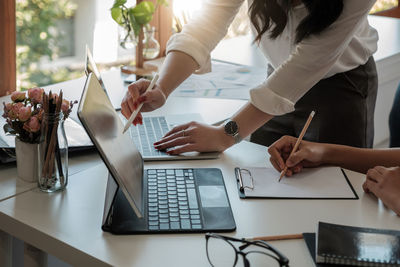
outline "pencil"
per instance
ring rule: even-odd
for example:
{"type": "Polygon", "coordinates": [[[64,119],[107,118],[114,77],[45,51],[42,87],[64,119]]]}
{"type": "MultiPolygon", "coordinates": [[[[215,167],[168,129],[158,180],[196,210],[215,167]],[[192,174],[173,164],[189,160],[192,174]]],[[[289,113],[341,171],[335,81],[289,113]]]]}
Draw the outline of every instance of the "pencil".
{"type": "MultiPolygon", "coordinates": [[[[315,111],[312,111],[309,116],[298,138],[289,156],[289,158],[295,153],[306,132],[310,124],[312,119],[315,114],[315,111]]],[[[278,183],[286,173],[288,168],[286,165],[283,171],[282,169],[282,171],[279,178],[278,183]]]]}
{"type": "Polygon", "coordinates": [[[303,237],[303,235],[301,234],[287,234],[289,235],[285,235],[267,236],[263,236],[250,238],[250,240],[255,241],[253,240],[271,241],[285,240],[298,239],[302,239],[303,237]]]}
{"type": "MultiPolygon", "coordinates": [[[[143,104],[142,102],[137,108],[131,115],[129,119],[125,125],[123,132],[124,134],[128,128],[129,130],[129,128],[133,121],[136,117],[141,108],[142,108],[143,104]]],[[[155,74],[152,80],[147,88],[145,92],[152,90],[159,77],[159,75],[157,74],[155,74]]]]}

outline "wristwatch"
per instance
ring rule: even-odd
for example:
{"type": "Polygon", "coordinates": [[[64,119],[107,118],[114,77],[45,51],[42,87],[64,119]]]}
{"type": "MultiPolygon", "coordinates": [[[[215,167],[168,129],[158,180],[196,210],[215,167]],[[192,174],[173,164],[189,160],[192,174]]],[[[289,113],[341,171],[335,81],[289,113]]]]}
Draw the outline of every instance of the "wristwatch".
{"type": "Polygon", "coordinates": [[[242,138],[239,133],[239,128],[236,122],[232,120],[228,119],[224,124],[224,130],[226,134],[233,137],[236,144],[242,141],[242,138]]]}

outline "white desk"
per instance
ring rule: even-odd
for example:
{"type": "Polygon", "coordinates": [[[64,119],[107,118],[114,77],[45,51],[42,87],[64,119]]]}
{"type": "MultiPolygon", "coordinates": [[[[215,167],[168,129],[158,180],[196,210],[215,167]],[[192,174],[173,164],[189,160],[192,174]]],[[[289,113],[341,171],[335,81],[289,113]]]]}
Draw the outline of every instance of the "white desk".
{"type": "MultiPolygon", "coordinates": [[[[0,202],[0,229],[9,233],[73,265],[88,266],[94,265],[99,266],[208,266],[205,250],[205,239],[203,234],[139,235],[114,236],[101,230],[102,215],[107,176],[106,168],[101,164],[71,176],[67,191],[55,194],[43,194],[36,189],[0,202]]],[[[238,237],[246,237],[292,233],[313,232],[318,221],[324,221],[370,227],[400,229],[400,220],[393,212],[389,211],[372,197],[363,193],[361,186],[365,176],[347,171],[348,176],[359,196],[360,200],[241,200],[238,196],[234,172],[234,166],[264,166],[267,161],[266,148],[252,143],[244,142],[227,150],[219,160],[168,162],[161,162],[145,165],[149,167],[218,167],[222,170],[237,226],[237,231],[229,234],[238,237]]],[[[302,240],[272,242],[273,244],[291,260],[291,266],[313,266],[305,244],[302,240]]]]}

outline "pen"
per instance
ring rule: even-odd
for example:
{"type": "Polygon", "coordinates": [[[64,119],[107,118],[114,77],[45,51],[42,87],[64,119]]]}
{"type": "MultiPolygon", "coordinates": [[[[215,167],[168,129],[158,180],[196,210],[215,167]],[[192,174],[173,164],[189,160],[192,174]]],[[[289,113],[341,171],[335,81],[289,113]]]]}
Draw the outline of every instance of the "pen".
{"type": "MultiPolygon", "coordinates": [[[[310,123],[313,118],[314,114],[315,116],[315,111],[312,111],[309,116],[300,134],[300,135],[297,140],[294,147],[293,148],[289,156],[289,158],[295,153],[308,128],[310,123]]],[[[279,178],[278,183],[286,173],[288,168],[286,165],[283,171],[282,169],[282,171],[279,178]]]]}
{"type": "Polygon", "coordinates": [[[303,237],[303,235],[301,234],[290,234],[286,235],[282,235],[270,236],[266,236],[254,237],[247,240],[252,240],[252,241],[256,240],[269,241],[288,240],[293,239],[302,239],[303,237]]]}
{"type": "MultiPolygon", "coordinates": [[[[124,127],[123,133],[125,133],[128,128],[129,128],[135,118],[142,107],[143,105],[143,103],[141,103],[137,108],[135,111],[133,111],[128,121],[127,122],[124,127]]],[[[159,75],[157,74],[155,74],[152,80],[147,88],[145,92],[152,90],[159,77],[159,75]]]]}

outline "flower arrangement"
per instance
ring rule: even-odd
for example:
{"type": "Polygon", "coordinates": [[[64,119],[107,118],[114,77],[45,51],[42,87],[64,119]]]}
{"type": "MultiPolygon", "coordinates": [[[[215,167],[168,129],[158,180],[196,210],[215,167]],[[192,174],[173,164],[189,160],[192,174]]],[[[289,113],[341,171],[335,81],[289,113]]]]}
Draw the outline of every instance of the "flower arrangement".
{"type": "MultiPolygon", "coordinates": [[[[2,116],[6,119],[7,123],[4,126],[4,131],[8,134],[14,135],[19,138],[22,142],[33,143],[41,143],[41,128],[43,120],[44,111],[43,99],[44,95],[49,96],[52,100],[53,103],[57,103],[59,96],[55,93],[47,95],[44,93],[44,89],[40,88],[32,88],[24,92],[17,91],[12,93],[11,97],[12,103],[3,103],[4,107],[4,112],[2,116]]],[[[64,121],[69,115],[73,106],[78,101],[69,101],[62,98],[61,109],[64,116],[64,121]]]]}

